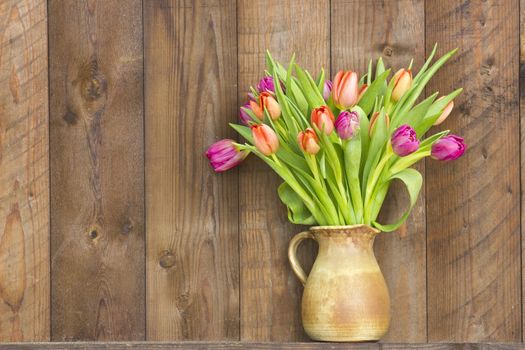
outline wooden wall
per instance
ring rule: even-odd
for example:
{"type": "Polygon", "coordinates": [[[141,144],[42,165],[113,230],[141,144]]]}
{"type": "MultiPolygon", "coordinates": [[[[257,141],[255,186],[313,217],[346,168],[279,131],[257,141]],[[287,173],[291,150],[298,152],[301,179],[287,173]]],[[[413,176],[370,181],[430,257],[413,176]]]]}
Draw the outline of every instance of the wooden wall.
{"type": "MultiPolygon", "coordinates": [[[[442,164],[429,160],[417,166],[425,175],[426,185],[410,219],[397,232],[381,235],[376,242],[376,254],[391,290],[393,318],[386,342],[522,342],[525,265],[522,258],[522,195],[525,141],[519,110],[525,111],[525,36],[524,0],[48,0],[4,0],[0,2],[0,108],[0,341],[153,340],[275,341],[288,342],[308,340],[301,326],[299,309],[302,287],[292,274],[286,258],[287,242],[303,228],[289,224],[275,191],[280,180],[253,156],[237,169],[221,175],[213,174],[203,154],[207,146],[219,138],[236,136],[226,123],[235,122],[249,87],[263,75],[265,50],[270,49],[276,59],[286,61],[294,51],[300,64],[312,70],[322,66],[332,75],[343,67],[364,71],[369,58],[382,56],[387,64],[399,69],[413,58],[417,68],[437,41],[440,53],[459,46],[459,54],[433,79],[428,90],[446,92],[464,86],[453,114],[442,126],[464,134],[470,150],[456,163],[442,164]]],[[[384,218],[397,216],[406,198],[402,189],[394,189],[382,214],[384,218]]],[[[303,263],[310,266],[316,253],[315,244],[301,246],[303,263]]]]}

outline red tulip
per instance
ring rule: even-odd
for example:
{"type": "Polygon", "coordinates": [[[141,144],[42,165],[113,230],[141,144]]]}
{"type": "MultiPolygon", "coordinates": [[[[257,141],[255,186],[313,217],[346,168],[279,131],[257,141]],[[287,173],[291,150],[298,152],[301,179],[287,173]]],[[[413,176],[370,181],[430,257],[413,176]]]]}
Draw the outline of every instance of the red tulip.
{"type": "Polygon", "coordinates": [[[312,128],[307,128],[304,132],[300,132],[297,137],[298,143],[301,149],[306,153],[314,155],[318,153],[320,149],[319,142],[317,136],[315,132],[312,128]]]}
{"type": "Polygon", "coordinates": [[[255,145],[260,152],[267,156],[276,153],[279,148],[279,141],[277,136],[273,129],[267,125],[263,124],[252,125],[251,130],[255,145]]]}
{"type": "Polygon", "coordinates": [[[311,123],[315,125],[318,129],[322,131],[328,135],[333,131],[334,127],[334,116],[331,110],[328,106],[321,106],[312,110],[311,115],[311,123]]]}
{"type": "Polygon", "coordinates": [[[358,77],[356,72],[348,71],[339,71],[336,75],[333,82],[333,86],[332,93],[333,99],[337,106],[342,107],[341,109],[345,109],[354,105],[358,102],[359,93],[358,88],[358,77]]]}

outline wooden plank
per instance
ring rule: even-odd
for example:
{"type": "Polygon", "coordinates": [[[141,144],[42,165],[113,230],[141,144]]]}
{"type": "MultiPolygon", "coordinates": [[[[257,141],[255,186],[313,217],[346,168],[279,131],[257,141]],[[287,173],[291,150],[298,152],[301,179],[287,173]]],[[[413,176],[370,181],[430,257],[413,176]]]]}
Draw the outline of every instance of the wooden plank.
{"type": "MultiPolygon", "coordinates": [[[[381,0],[366,1],[356,0],[333,0],[332,5],[332,72],[347,69],[357,70],[362,75],[367,69],[369,59],[383,57],[386,65],[392,67],[393,72],[408,65],[414,57],[414,67],[419,68],[424,60],[424,0],[385,1],[381,0]]],[[[418,201],[406,223],[396,232],[380,234],[375,241],[375,253],[388,285],[392,302],[392,319],[389,333],[385,336],[384,341],[426,342],[426,261],[425,242],[426,230],[425,207],[425,194],[423,190],[418,201]]],[[[384,205],[380,217],[380,222],[393,222],[402,215],[408,204],[408,200],[405,189],[395,183],[384,205]]],[[[415,167],[424,174],[424,163],[415,167]]]]}
{"type": "Polygon", "coordinates": [[[183,339],[202,340],[239,339],[238,174],[236,170],[223,174],[214,174],[203,154],[207,147],[219,138],[235,136],[227,123],[236,120],[236,55],[237,51],[236,30],[236,9],[234,1],[144,1],[145,21],[146,191],[147,239],[147,338],[152,340],[183,339]]]}
{"type": "MultiPolygon", "coordinates": [[[[521,193],[525,185],[525,103],[525,12],[525,0],[520,0],[519,6],[520,20],[520,49],[519,72],[519,76],[520,124],[521,170],[521,193]]],[[[525,298],[525,273],[525,262],[523,258],[525,246],[525,237],[523,231],[525,223],[525,205],[523,204],[524,198],[522,193],[521,198],[521,237],[522,257],[521,261],[522,267],[521,271],[522,279],[522,298],[521,302],[522,312],[522,342],[525,331],[525,314],[524,310],[525,298]]]]}
{"type": "MultiPolygon", "coordinates": [[[[261,161],[251,157],[240,169],[239,190],[240,198],[241,324],[241,340],[276,341],[288,341],[308,339],[302,328],[300,317],[300,302],[302,287],[291,271],[287,257],[287,250],[289,239],[304,228],[288,224],[285,207],[278,199],[276,188],[282,181],[261,161]]],[[[307,0],[266,1],[239,0],[238,5],[238,67],[239,105],[244,104],[250,84],[255,86],[264,73],[266,49],[270,50],[276,60],[287,63],[295,51],[298,63],[315,73],[323,66],[329,71],[329,1],[307,0]]],[[[304,263],[310,266],[315,256],[315,246],[306,244],[301,248],[304,263]]]]}
{"type": "Polygon", "coordinates": [[[52,339],[59,340],[138,340],[145,338],[144,215],[143,101],[142,6],[140,0],[122,2],[99,0],[50,0],[49,5],[51,117],[50,132],[51,163],[52,277],[52,339]]]}
{"type": "Polygon", "coordinates": [[[49,315],[49,199],[48,148],[48,77],[46,0],[5,0],[0,2],[0,81],[4,87],[0,91],[0,341],[39,341],[48,340],[50,336],[49,315]]]}
{"type": "Polygon", "coordinates": [[[460,48],[458,56],[434,77],[429,89],[446,93],[458,87],[464,87],[465,91],[459,98],[454,112],[438,129],[450,129],[464,137],[469,148],[464,158],[451,163],[427,162],[427,205],[428,341],[494,341],[508,342],[521,341],[520,190],[518,85],[519,9],[517,0],[501,1],[481,1],[446,0],[438,2],[426,2],[426,40],[428,53],[435,42],[441,44],[440,54],[456,47],[460,48]]]}

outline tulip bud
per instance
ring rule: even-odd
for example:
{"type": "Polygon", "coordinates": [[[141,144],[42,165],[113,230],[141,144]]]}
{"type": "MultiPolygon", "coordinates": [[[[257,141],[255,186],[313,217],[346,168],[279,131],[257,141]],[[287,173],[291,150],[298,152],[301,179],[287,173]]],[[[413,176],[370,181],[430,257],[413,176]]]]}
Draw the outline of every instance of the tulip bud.
{"type": "Polygon", "coordinates": [[[266,76],[260,80],[257,86],[257,90],[260,92],[270,92],[275,93],[275,87],[273,78],[270,76],[266,76]]]}
{"type": "MultiPolygon", "coordinates": [[[[372,115],[369,126],[369,131],[368,129],[369,136],[371,136],[373,131],[373,129],[377,121],[380,114],[379,110],[372,115]]],[[[389,124],[390,122],[388,114],[385,113],[386,125],[387,128],[389,128],[389,124]]]]}
{"type": "Polygon", "coordinates": [[[251,109],[250,101],[248,101],[240,108],[239,117],[240,119],[243,124],[248,125],[253,121],[252,117],[243,109],[251,109]]]}
{"type": "Polygon", "coordinates": [[[259,120],[263,120],[264,116],[263,108],[256,102],[252,100],[249,101],[250,107],[250,108],[255,115],[259,120]]]}
{"type": "Polygon", "coordinates": [[[321,106],[312,110],[311,115],[311,123],[317,126],[317,128],[323,132],[328,135],[333,131],[334,125],[334,117],[332,112],[330,108],[326,106],[321,106]]]}
{"type": "Polygon", "coordinates": [[[358,114],[355,112],[342,111],[339,115],[335,123],[336,131],[340,138],[344,140],[352,138],[358,131],[359,127],[359,123],[360,123],[358,114]]]}
{"type": "Polygon", "coordinates": [[[319,141],[315,132],[312,128],[307,128],[304,132],[300,132],[297,137],[298,143],[301,149],[306,153],[314,155],[318,153],[320,149],[319,141]]]}
{"type": "Polygon", "coordinates": [[[268,92],[262,92],[259,97],[259,105],[262,110],[266,109],[268,112],[272,120],[276,120],[280,118],[281,114],[281,110],[280,106],[273,96],[268,92]]]}
{"type": "Polygon", "coordinates": [[[411,88],[412,84],[412,75],[411,70],[400,69],[393,77],[394,85],[391,96],[392,100],[396,101],[396,102],[400,100],[403,95],[411,88]]]}
{"type": "Polygon", "coordinates": [[[252,125],[251,130],[255,145],[260,152],[267,156],[276,153],[279,147],[279,141],[277,136],[273,129],[267,125],[263,124],[252,125]]]}
{"type": "Polygon", "coordinates": [[[331,92],[333,87],[333,85],[332,81],[328,80],[325,80],[323,88],[323,97],[325,101],[328,101],[331,92]]]}
{"type": "Polygon", "coordinates": [[[348,71],[344,72],[340,70],[336,75],[333,82],[332,96],[337,106],[341,107],[341,109],[345,109],[354,105],[357,103],[359,91],[358,90],[358,77],[356,72],[348,71]]]}
{"type": "MultiPolygon", "coordinates": [[[[433,125],[436,126],[441,124],[450,114],[454,106],[454,102],[452,101],[450,101],[445,107],[442,112],[440,116],[438,118],[434,123],[433,125]]],[[[438,101],[444,98],[444,95],[437,100],[438,101]]]]}
{"type": "Polygon", "coordinates": [[[463,138],[456,135],[448,135],[436,141],[432,146],[431,150],[431,154],[432,158],[443,161],[454,160],[462,156],[467,148],[463,138]]]}
{"type": "Polygon", "coordinates": [[[368,88],[368,84],[363,84],[359,89],[358,93],[358,97],[357,101],[359,102],[364,94],[368,88]]]}
{"type": "Polygon", "coordinates": [[[234,141],[229,139],[223,139],[211,145],[205,153],[210,162],[210,164],[215,172],[223,172],[232,168],[238,165],[246,158],[250,151],[241,151],[234,145],[234,141]]]}
{"type": "Polygon", "coordinates": [[[391,137],[392,148],[395,154],[402,157],[406,156],[416,151],[419,147],[419,141],[417,138],[416,132],[408,125],[402,125],[395,130],[391,137]]]}

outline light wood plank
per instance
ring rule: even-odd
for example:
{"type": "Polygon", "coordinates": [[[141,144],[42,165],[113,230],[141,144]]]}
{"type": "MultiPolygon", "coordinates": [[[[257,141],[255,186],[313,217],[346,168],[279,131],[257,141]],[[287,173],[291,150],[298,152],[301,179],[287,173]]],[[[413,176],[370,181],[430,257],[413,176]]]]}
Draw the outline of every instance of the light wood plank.
{"type": "Polygon", "coordinates": [[[454,112],[438,129],[447,129],[464,136],[469,148],[463,158],[452,163],[427,162],[427,179],[428,333],[429,341],[494,341],[509,342],[521,340],[520,184],[520,165],[518,93],[519,21],[518,1],[480,1],[443,0],[439,2],[428,1],[426,5],[426,43],[428,52],[436,41],[440,46],[439,54],[457,47],[461,48],[457,57],[436,75],[429,88],[446,93],[458,87],[464,87],[464,93],[458,98],[454,112]]]}
{"type": "Polygon", "coordinates": [[[238,184],[238,172],[234,170],[223,174],[214,174],[203,154],[209,145],[220,138],[235,137],[227,122],[236,120],[236,56],[237,50],[235,1],[183,1],[144,1],[145,20],[146,191],[147,237],[147,338],[153,340],[183,339],[202,340],[239,339],[238,184]]]}
{"type": "Polygon", "coordinates": [[[0,2],[0,80],[2,87],[0,91],[0,341],[39,341],[48,340],[50,336],[49,307],[49,201],[48,148],[48,71],[47,48],[47,17],[46,0],[5,0],[0,2]]]}
{"type": "MultiPolygon", "coordinates": [[[[286,209],[277,197],[277,187],[282,181],[260,160],[251,157],[241,168],[239,182],[240,204],[241,317],[241,340],[276,341],[308,340],[302,328],[300,317],[300,303],[302,287],[291,271],[287,257],[287,250],[289,239],[304,228],[291,225],[287,220],[286,209]]],[[[239,0],[238,5],[238,38],[239,43],[238,70],[239,105],[244,104],[250,84],[254,86],[264,75],[266,49],[270,50],[276,60],[287,63],[295,51],[298,63],[315,74],[324,66],[329,73],[329,1],[307,0],[266,1],[262,0],[239,0]]],[[[301,247],[303,262],[310,266],[316,254],[312,243],[301,247]]]]}
{"type": "MultiPolygon", "coordinates": [[[[407,67],[411,59],[414,59],[415,74],[424,61],[424,0],[414,0],[389,1],[381,0],[366,1],[356,0],[333,0],[332,5],[332,70],[334,74],[339,70],[357,70],[361,76],[366,71],[370,57],[376,59],[381,56],[387,66],[392,67],[392,75],[400,68],[407,67]]],[[[426,229],[425,206],[425,191],[422,190],[418,201],[406,223],[396,232],[379,234],[375,243],[375,253],[388,285],[392,302],[392,317],[390,330],[382,341],[426,342],[426,254],[425,249],[426,229]]],[[[394,222],[403,214],[409,202],[404,188],[395,182],[383,206],[379,222],[394,222]]],[[[424,162],[415,167],[424,174],[424,162]]]]}
{"type": "Polygon", "coordinates": [[[140,0],[121,1],[89,0],[53,0],[49,2],[51,118],[50,130],[51,168],[52,275],[52,340],[140,340],[145,338],[144,215],[143,100],[142,5],[140,0]]]}

